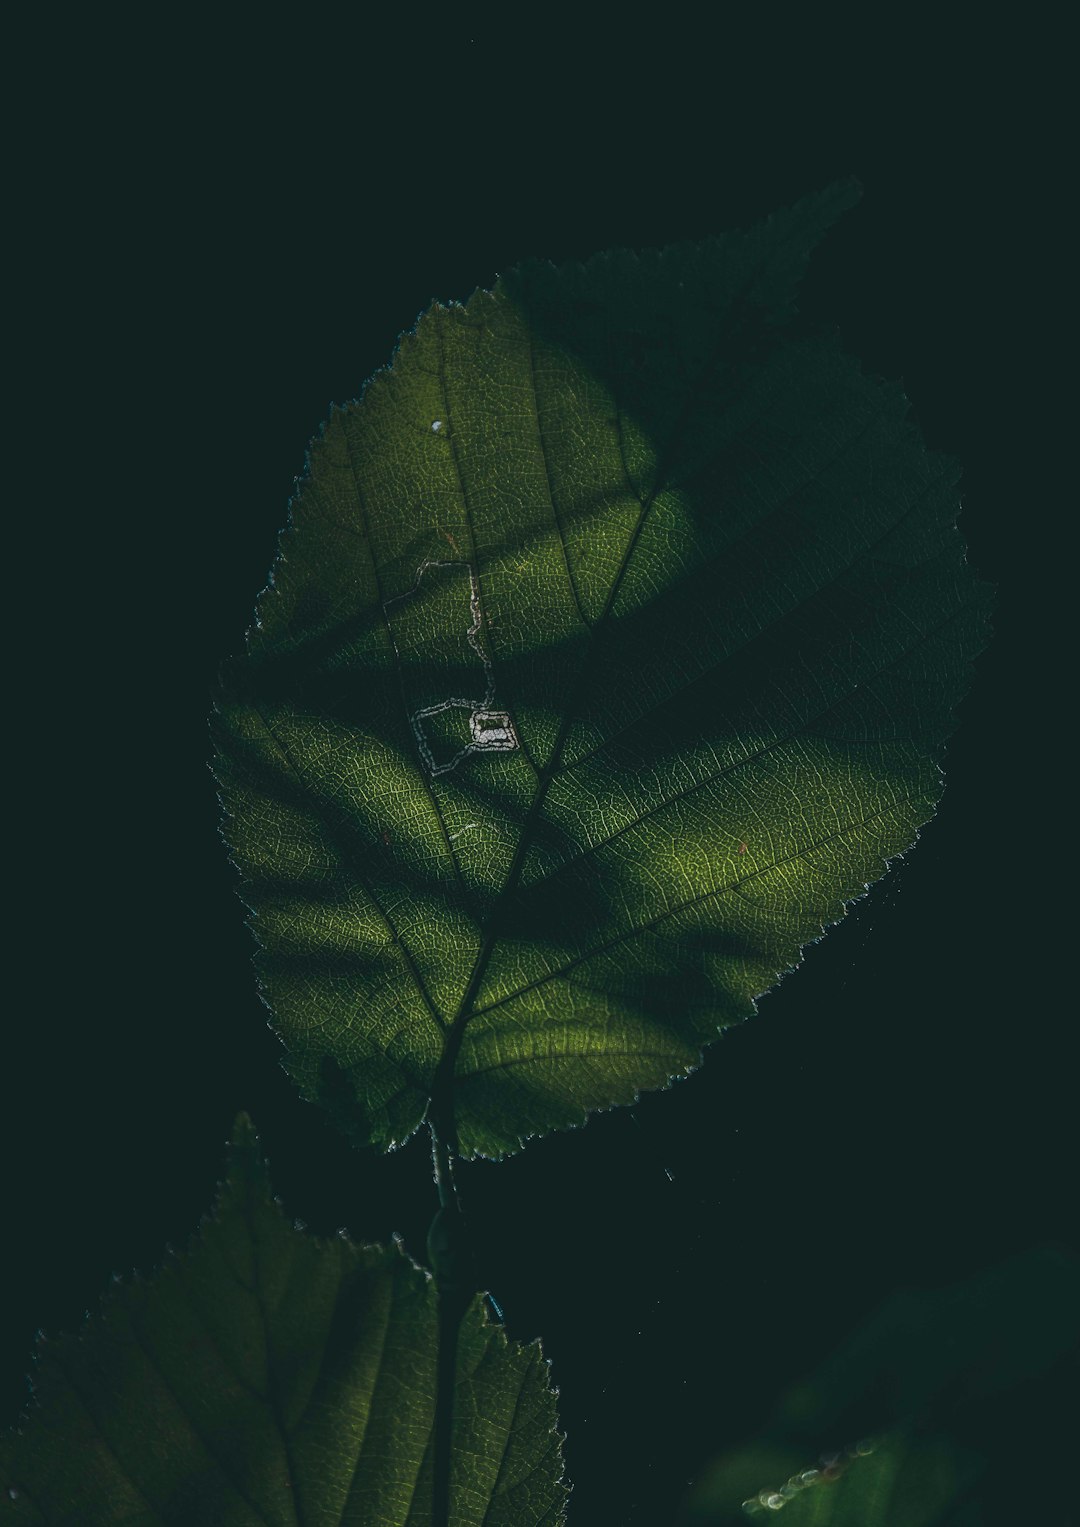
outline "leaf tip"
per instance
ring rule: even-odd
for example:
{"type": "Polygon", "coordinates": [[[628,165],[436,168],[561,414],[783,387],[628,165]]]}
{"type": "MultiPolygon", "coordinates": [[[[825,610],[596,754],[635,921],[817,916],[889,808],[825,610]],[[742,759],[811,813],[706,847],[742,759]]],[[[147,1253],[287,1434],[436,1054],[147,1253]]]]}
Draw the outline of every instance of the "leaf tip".
{"type": "Polygon", "coordinates": [[[245,1111],[241,1111],[236,1116],[229,1133],[226,1146],[227,1172],[230,1177],[237,1167],[249,1171],[253,1169],[265,1171],[265,1162],[262,1157],[259,1136],[250,1115],[245,1111]]]}

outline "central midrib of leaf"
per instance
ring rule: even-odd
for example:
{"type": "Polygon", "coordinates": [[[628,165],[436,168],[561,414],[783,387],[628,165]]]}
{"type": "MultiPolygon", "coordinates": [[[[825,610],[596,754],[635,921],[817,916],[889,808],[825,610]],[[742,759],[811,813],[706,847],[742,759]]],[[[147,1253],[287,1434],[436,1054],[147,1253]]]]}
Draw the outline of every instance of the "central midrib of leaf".
{"type": "MultiPolygon", "coordinates": [[[[577,713],[578,702],[596,655],[610,627],[611,614],[652,505],[663,489],[698,397],[717,369],[744,316],[744,305],[767,265],[764,257],[737,294],[711,354],[687,387],[685,398],[665,444],[657,453],[657,463],[649,491],[642,494],[635,489],[625,459],[621,426],[623,413],[615,400],[619,448],[627,483],[640,503],[640,510],[601,613],[589,628],[586,649],[571,693],[568,697],[548,759],[538,772],[537,785],[522,827],[507,876],[486,919],[481,944],[459,1003],[448,1030],[431,1089],[429,1118],[435,1132],[456,1154],[457,1144],[453,1091],[456,1062],[490,958],[498,942],[505,912],[514,897],[531,843],[532,835],[552,781],[561,765],[564,746],[577,713]]],[[[442,310],[436,309],[440,351],[440,379],[447,410],[448,440],[460,487],[467,522],[471,525],[468,497],[456,450],[449,394],[442,310]]],[[[555,517],[571,586],[574,581],[557,513],[555,517]]],[[[536,412],[539,419],[539,400],[530,363],[536,412]]],[[[437,812],[441,828],[456,863],[441,814],[437,812]]],[[[551,483],[545,455],[545,472],[550,497],[551,483]]]]}

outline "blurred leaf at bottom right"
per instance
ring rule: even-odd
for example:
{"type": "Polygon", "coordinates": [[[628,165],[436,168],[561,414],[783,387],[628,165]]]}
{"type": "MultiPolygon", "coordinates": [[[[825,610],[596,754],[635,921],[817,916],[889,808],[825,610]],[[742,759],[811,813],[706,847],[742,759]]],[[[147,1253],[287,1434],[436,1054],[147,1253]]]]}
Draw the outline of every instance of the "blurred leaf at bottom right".
{"type": "Polygon", "coordinates": [[[876,1311],[815,1372],[786,1391],[759,1436],[723,1453],[702,1472],[678,1519],[680,1527],[742,1527],[784,1513],[785,1527],[994,1527],[1001,1523],[1080,1523],[1080,1478],[1075,1469],[1076,1397],[1080,1371],[1080,1260],[1051,1248],[1033,1250],[944,1289],[899,1292],[876,1311]]]}

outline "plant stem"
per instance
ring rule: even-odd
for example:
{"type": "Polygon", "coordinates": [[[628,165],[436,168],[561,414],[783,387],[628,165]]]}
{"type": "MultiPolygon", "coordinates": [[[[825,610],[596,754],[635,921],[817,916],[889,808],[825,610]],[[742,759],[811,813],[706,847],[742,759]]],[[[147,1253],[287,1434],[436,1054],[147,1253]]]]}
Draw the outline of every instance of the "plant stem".
{"type": "Polygon", "coordinates": [[[434,1433],[433,1527],[450,1527],[450,1505],[454,1392],[456,1377],[456,1350],[460,1315],[440,1292],[438,1303],[438,1338],[436,1384],[436,1403],[434,1433]]]}
{"type": "Polygon", "coordinates": [[[433,1171],[441,1208],[458,1208],[456,1189],[453,1178],[452,1157],[449,1146],[436,1130],[435,1125],[431,1124],[433,1171]]]}
{"type": "Polygon", "coordinates": [[[450,1527],[452,1445],[458,1335],[462,1317],[474,1290],[471,1265],[453,1174],[451,1149],[431,1122],[433,1169],[440,1205],[428,1234],[428,1254],[436,1283],[438,1312],[435,1419],[434,1423],[432,1527],[450,1527]]]}

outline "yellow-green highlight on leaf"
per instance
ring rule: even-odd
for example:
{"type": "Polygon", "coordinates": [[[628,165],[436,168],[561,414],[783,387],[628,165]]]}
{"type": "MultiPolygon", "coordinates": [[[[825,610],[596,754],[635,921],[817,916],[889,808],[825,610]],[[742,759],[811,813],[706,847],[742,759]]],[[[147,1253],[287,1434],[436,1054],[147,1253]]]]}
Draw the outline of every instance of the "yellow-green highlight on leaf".
{"type": "MultiPolygon", "coordinates": [[[[21,1431],[0,1439],[0,1522],[88,1527],[373,1527],[426,1527],[432,1520],[432,1438],[436,1390],[436,1296],[431,1277],[398,1248],[360,1247],[343,1238],[324,1242],[290,1225],[272,1196],[254,1129],[242,1115],[234,1129],[228,1171],[215,1208],[190,1248],[151,1277],[119,1285],[79,1336],[40,1343],[33,1404],[21,1431]]],[[[460,1327],[454,1405],[450,1520],[465,1527],[554,1527],[563,1521],[566,1496],[554,1396],[539,1346],[510,1343],[476,1299],[460,1327]]]]}
{"type": "Polygon", "coordinates": [[[969,572],[956,526],[958,468],[923,448],[900,388],[865,377],[832,336],[809,331],[794,315],[794,292],[812,244],[856,196],[846,183],[808,199],[754,230],[640,255],[617,252],[563,268],[530,262],[462,305],[433,306],[356,403],[335,411],[316,442],[244,655],[224,669],[214,729],[228,840],[254,920],[260,979],[293,1078],[360,1143],[400,1145],[427,1115],[460,1154],[493,1156],[690,1072],[721,1029],[741,1019],[932,817],[941,789],[938,759],[986,632],[988,592],[969,572]]]}

